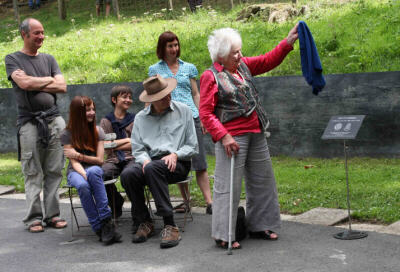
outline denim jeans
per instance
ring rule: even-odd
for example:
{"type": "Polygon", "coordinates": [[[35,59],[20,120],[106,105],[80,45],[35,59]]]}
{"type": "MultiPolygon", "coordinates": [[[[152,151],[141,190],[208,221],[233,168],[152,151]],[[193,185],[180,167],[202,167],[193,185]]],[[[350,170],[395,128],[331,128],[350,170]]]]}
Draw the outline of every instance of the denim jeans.
{"type": "Polygon", "coordinates": [[[81,202],[83,208],[87,216],[89,222],[92,228],[95,232],[101,228],[101,221],[106,218],[111,217],[111,211],[108,207],[108,201],[105,188],[103,181],[103,171],[101,167],[97,166],[92,166],[85,169],[86,171],[87,181],[81,175],[74,171],[71,171],[68,175],[68,184],[76,188],[78,192],[81,202]]]}

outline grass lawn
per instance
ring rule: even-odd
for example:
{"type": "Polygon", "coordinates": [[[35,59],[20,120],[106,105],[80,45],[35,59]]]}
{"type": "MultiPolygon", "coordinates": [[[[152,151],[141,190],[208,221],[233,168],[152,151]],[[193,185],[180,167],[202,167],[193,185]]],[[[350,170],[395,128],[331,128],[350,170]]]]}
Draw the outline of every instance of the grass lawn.
{"type": "MultiPolygon", "coordinates": [[[[346,185],[344,163],[343,158],[332,159],[302,158],[304,159],[278,156],[272,158],[278,188],[280,205],[283,213],[295,214],[304,212],[316,207],[335,208],[346,209],[346,185]],[[313,166],[308,169],[304,166],[313,166]]],[[[351,207],[354,212],[353,218],[363,221],[390,223],[400,220],[400,159],[351,158],[348,162],[351,197],[351,207]]],[[[16,153],[0,154],[0,184],[14,185],[20,193],[24,191],[23,177],[20,168],[20,164],[16,158],[16,153]]],[[[199,205],[204,205],[201,192],[195,181],[192,184],[192,193],[194,201],[199,205]]],[[[215,164],[215,157],[208,155],[209,175],[213,175],[215,164]]],[[[177,188],[173,185],[171,194],[179,195],[177,188]]],[[[242,188],[242,198],[246,197],[242,188]]]]}
{"type": "MultiPolygon", "coordinates": [[[[265,22],[256,17],[247,23],[236,21],[237,14],[245,5],[237,5],[232,11],[221,10],[210,0],[211,9],[205,2],[205,8],[194,14],[187,10],[176,8],[173,12],[165,9],[166,1],[154,2],[154,6],[132,11],[124,10],[122,19],[118,21],[115,17],[106,19],[93,17],[94,3],[90,1],[70,0],[68,4],[68,19],[62,22],[57,16],[57,1],[50,2],[34,13],[23,11],[21,17],[33,16],[43,22],[47,39],[40,51],[54,55],[68,84],[100,83],[109,82],[141,82],[147,77],[148,67],[158,61],[155,51],[158,37],[163,31],[170,30],[176,33],[180,39],[181,49],[181,58],[186,61],[195,64],[200,74],[211,65],[207,44],[208,37],[214,29],[225,27],[236,28],[241,33],[243,41],[243,55],[250,56],[263,54],[275,46],[284,38],[297,21],[304,20],[311,30],[318,49],[325,74],[394,71],[400,70],[400,21],[399,16],[400,2],[391,0],[369,0],[347,1],[317,0],[313,1],[299,0],[297,9],[306,4],[311,11],[305,15],[301,15],[281,24],[265,22]]],[[[12,87],[6,76],[4,58],[7,54],[21,49],[22,43],[12,12],[0,15],[0,88],[12,87]]],[[[271,71],[267,75],[301,75],[299,47],[297,42],[294,49],[280,66],[271,71]]]]}

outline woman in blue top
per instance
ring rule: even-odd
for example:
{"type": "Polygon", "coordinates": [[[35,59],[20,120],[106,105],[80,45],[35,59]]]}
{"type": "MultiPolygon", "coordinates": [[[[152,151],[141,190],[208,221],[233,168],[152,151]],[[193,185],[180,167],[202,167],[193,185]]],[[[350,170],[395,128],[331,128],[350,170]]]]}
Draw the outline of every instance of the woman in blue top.
{"type": "MultiPolygon", "coordinates": [[[[200,96],[197,85],[196,79],[198,72],[196,68],[193,64],[185,62],[179,59],[180,53],[180,45],[178,37],[172,31],[166,31],[159,36],[157,47],[157,55],[160,60],[159,62],[149,67],[149,76],[153,76],[159,74],[164,78],[175,78],[177,81],[177,86],[172,93],[172,99],[185,104],[191,108],[195,124],[199,147],[199,154],[192,157],[192,167],[196,172],[196,176],[197,182],[203,194],[207,206],[206,213],[212,214],[212,201],[208,176],[207,169],[207,165],[203,140],[203,135],[205,131],[200,121],[198,112],[200,96]]],[[[183,212],[186,208],[183,203],[176,207],[176,212],[183,212]]],[[[182,186],[180,188],[183,197],[185,197],[182,186]]]]}

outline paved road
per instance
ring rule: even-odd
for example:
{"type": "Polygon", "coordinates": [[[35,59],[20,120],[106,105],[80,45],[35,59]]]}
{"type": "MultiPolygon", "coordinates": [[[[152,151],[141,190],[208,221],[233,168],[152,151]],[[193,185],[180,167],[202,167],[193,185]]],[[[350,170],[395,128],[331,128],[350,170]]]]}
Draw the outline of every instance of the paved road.
{"type": "MultiPolygon", "coordinates": [[[[20,221],[24,214],[25,200],[0,199],[0,271],[108,271],[199,271],[204,272],[221,271],[305,271],[309,272],[340,271],[371,271],[400,272],[400,236],[370,232],[368,237],[362,240],[344,241],[332,238],[331,236],[341,230],[334,227],[327,227],[284,221],[279,241],[265,241],[249,239],[242,241],[243,249],[234,251],[233,256],[228,256],[225,251],[216,247],[210,237],[210,215],[195,214],[194,222],[188,223],[186,230],[182,235],[183,239],[178,247],[163,250],[159,248],[159,236],[151,237],[147,243],[137,245],[130,242],[130,226],[129,213],[124,213],[125,220],[120,221],[119,231],[123,234],[123,243],[105,247],[93,236],[82,237],[70,244],[70,228],[62,230],[48,229],[43,233],[31,234],[25,230],[20,221]]],[[[62,204],[62,214],[69,219],[69,205],[62,204]]],[[[90,234],[89,229],[82,232],[90,234]]],[[[86,218],[82,214],[80,219],[86,218]]]]}

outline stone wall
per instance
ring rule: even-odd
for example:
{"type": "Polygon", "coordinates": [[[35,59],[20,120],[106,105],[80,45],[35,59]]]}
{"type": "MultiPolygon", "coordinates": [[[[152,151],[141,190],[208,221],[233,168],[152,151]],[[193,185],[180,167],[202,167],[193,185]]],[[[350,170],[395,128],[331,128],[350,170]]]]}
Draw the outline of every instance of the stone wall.
{"type": "MultiPolygon", "coordinates": [[[[398,157],[400,153],[400,123],[400,119],[395,118],[400,114],[400,72],[386,72],[380,73],[345,74],[331,75],[326,76],[327,87],[317,96],[313,95],[310,87],[301,76],[261,77],[256,79],[258,89],[271,123],[270,128],[271,136],[268,140],[270,149],[272,155],[281,154],[300,157],[338,157],[343,156],[343,142],[339,140],[320,140],[323,132],[329,120],[332,115],[357,115],[362,114],[366,116],[356,140],[348,141],[350,156],[373,156],[398,157]]],[[[96,104],[97,116],[101,117],[112,110],[109,95],[110,90],[115,84],[102,84],[69,85],[67,95],[58,95],[58,103],[64,118],[68,119],[68,108],[72,97],[79,94],[87,95],[93,98],[96,104]]],[[[1,89],[0,94],[0,152],[16,151],[16,112],[15,99],[12,89],[1,89]]],[[[137,112],[143,108],[143,104],[137,99],[142,89],[141,83],[125,83],[134,89],[134,103],[131,111],[137,112]]],[[[209,136],[206,136],[207,151],[213,154],[213,144],[209,136]]]]}

